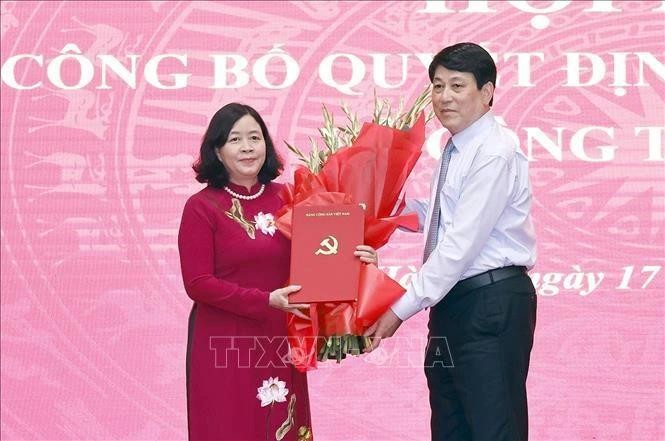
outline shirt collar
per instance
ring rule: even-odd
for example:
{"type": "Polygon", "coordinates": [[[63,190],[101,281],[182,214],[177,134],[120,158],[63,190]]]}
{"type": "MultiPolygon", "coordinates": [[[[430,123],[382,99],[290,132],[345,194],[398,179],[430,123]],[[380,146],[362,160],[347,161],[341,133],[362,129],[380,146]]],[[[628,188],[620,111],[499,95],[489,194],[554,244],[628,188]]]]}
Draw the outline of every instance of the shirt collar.
{"type": "Polygon", "coordinates": [[[459,150],[463,149],[472,142],[477,135],[485,131],[494,121],[494,117],[491,110],[488,110],[487,112],[465,129],[452,136],[453,142],[456,148],[459,150]]]}

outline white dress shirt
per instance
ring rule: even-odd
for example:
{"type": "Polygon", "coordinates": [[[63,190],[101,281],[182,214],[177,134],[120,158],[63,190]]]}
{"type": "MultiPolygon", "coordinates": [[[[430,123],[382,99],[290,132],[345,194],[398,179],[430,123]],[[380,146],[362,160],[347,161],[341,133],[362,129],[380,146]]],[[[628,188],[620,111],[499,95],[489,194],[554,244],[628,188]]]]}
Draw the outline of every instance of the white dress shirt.
{"type": "MultiPolygon", "coordinates": [[[[405,294],[391,308],[400,319],[405,320],[421,310],[435,305],[444,298],[457,282],[489,270],[512,265],[532,267],[536,260],[535,234],[530,215],[531,195],[528,172],[528,160],[519,149],[516,142],[489,111],[471,125],[452,137],[454,146],[445,182],[440,192],[440,215],[438,241],[435,249],[413,279],[405,294]]],[[[429,225],[432,214],[429,209],[430,203],[422,201],[407,200],[407,210],[418,214],[420,230],[429,225]]],[[[434,200],[441,163],[441,159],[433,179],[430,201],[434,200]]]]}

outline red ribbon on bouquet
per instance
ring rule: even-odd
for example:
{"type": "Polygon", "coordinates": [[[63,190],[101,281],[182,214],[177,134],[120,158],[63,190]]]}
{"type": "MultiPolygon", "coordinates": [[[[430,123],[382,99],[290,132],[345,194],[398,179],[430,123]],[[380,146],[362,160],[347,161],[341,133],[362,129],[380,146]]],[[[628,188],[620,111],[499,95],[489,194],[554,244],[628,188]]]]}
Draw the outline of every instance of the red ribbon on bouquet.
{"type": "MultiPolygon", "coordinates": [[[[418,220],[415,214],[401,215],[405,203],[399,198],[408,177],[420,156],[425,137],[425,117],[421,114],[411,129],[404,131],[373,123],[365,123],[356,139],[351,146],[341,149],[330,155],[320,171],[316,175],[303,166],[296,170],[293,185],[286,185],[281,195],[285,205],[277,212],[276,225],[284,235],[290,238],[291,234],[293,207],[301,205],[361,204],[365,207],[364,243],[378,249],[386,244],[396,229],[402,227],[412,230],[418,230],[418,220]]],[[[351,334],[360,335],[386,311],[405,291],[400,285],[372,264],[362,264],[357,301],[332,303],[312,304],[310,310],[311,321],[288,314],[287,330],[291,351],[291,359],[297,369],[302,372],[316,367],[317,343],[320,337],[351,334]]]]}

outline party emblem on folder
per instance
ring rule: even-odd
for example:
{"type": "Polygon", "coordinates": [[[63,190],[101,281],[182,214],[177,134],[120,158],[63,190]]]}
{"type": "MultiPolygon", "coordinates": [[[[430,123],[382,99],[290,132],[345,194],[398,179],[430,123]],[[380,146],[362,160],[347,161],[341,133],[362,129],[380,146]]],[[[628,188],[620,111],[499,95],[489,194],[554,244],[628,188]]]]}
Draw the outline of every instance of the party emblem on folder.
{"type": "Polygon", "coordinates": [[[327,236],[320,244],[322,248],[317,249],[314,255],[325,254],[323,255],[337,254],[338,250],[338,246],[339,242],[334,236],[327,236]]]}

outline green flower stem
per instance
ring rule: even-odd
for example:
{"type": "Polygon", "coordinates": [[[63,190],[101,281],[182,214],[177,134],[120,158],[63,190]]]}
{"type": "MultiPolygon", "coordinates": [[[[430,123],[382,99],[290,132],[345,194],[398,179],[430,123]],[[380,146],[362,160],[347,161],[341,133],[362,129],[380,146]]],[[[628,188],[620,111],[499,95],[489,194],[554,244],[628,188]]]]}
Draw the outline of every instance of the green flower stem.
{"type": "MultiPolygon", "coordinates": [[[[322,168],[330,155],[343,148],[351,146],[361,131],[361,126],[356,113],[352,112],[346,105],[342,103],[342,110],[348,120],[344,127],[335,124],[334,115],[323,105],[323,112],[324,126],[319,129],[319,134],[324,143],[324,147],[319,147],[316,140],[311,137],[309,139],[311,146],[309,153],[304,152],[295,146],[285,142],[288,149],[299,161],[303,162],[312,173],[318,173],[322,168]]],[[[372,116],[372,122],[381,125],[401,130],[407,129],[413,126],[419,113],[425,110],[431,101],[431,86],[427,85],[408,110],[404,111],[403,99],[400,99],[399,107],[395,110],[386,99],[380,100],[374,90],[374,110],[372,116]]],[[[426,122],[430,121],[435,115],[430,111],[426,118],[426,122]]]]}
{"type": "Polygon", "coordinates": [[[317,355],[317,361],[335,360],[339,363],[349,355],[353,355],[357,356],[363,353],[364,348],[370,346],[370,338],[361,336],[348,334],[341,336],[334,336],[324,337],[323,343],[317,355]]]}

